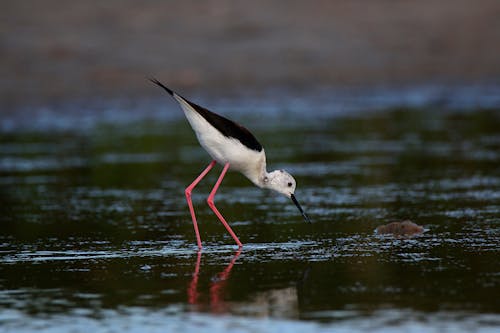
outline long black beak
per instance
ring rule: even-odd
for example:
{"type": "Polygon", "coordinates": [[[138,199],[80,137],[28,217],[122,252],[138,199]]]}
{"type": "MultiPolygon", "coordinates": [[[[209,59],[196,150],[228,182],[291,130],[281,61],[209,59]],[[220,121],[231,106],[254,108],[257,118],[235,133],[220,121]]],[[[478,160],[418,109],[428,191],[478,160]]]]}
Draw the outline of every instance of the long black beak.
{"type": "Polygon", "coordinates": [[[291,194],[291,198],[293,202],[297,207],[304,218],[306,222],[311,223],[310,219],[309,218],[306,214],[302,208],[294,195],[295,194],[291,194]]]}

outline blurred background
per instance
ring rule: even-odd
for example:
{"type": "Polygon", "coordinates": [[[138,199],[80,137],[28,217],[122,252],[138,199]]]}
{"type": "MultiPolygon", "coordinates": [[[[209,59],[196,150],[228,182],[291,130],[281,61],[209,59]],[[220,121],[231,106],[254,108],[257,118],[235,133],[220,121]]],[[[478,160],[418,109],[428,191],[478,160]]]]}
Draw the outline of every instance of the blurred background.
{"type": "Polygon", "coordinates": [[[118,96],[141,96],[154,93],[145,78],[154,76],[183,91],[188,89],[227,95],[249,90],[257,93],[273,87],[303,89],[320,86],[361,86],[435,83],[458,84],[498,83],[500,78],[500,3],[495,0],[394,1],[388,0],[362,1],[236,1],[142,1],[122,0],[71,2],[60,0],[28,1],[1,1],[0,9],[0,98],[3,105],[81,97],[118,96]]]}

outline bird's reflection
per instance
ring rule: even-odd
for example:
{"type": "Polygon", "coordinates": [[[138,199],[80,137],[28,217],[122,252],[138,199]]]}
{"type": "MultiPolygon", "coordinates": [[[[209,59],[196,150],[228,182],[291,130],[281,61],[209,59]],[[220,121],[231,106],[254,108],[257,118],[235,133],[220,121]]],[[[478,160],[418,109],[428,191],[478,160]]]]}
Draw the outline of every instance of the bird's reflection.
{"type": "Polygon", "coordinates": [[[201,260],[201,251],[197,251],[197,258],[194,272],[192,276],[192,279],[189,286],[187,291],[188,295],[188,303],[191,304],[198,304],[198,298],[199,294],[197,291],[197,286],[199,277],[199,273],[201,260]]]}
{"type": "MultiPolygon", "coordinates": [[[[210,298],[210,311],[219,313],[224,312],[226,308],[223,297],[223,293],[232,269],[236,261],[241,253],[241,249],[238,249],[229,263],[224,270],[217,274],[212,280],[209,288],[210,298]]],[[[201,251],[198,251],[195,267],[192,278],[187,290],[188,303],[192,305],[199,305],[199,298],[200,294],[197,289],[200,271],[201,257],[201,251]]]]}

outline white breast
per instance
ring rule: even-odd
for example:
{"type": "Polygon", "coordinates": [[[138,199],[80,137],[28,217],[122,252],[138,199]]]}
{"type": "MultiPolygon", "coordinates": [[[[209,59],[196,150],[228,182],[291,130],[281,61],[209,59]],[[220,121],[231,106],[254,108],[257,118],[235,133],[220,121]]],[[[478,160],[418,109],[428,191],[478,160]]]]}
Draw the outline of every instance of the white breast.
{"type": "Polygon", "coordinates": [[[248,148],[235,138],[227,137],[222,134],[197,112],[182,98],[174,93],[174,98],[178,101],[182,108],[187,119],[194,131],[200,144],[208,153],[212,158],[222,165],[230,162],[230,169],[238,171],[242,173],[254,183],[259,185],[258,179],[260,174],[265,168],[265,154],[264,149],[259,152],[248,148]]]}

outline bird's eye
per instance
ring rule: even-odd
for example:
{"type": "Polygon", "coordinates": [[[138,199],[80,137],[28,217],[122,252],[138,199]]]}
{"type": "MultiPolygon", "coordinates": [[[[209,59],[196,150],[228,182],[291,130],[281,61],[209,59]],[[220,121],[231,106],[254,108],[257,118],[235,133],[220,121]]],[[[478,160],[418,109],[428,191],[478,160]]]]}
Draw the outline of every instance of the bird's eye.
{"type": "Polygon", "coordinates": [[[287,185],[289,186],[287,187],[289,187],[293,186],[292,185],[291,181],[290,183],[289,181],[287,185]]]}

